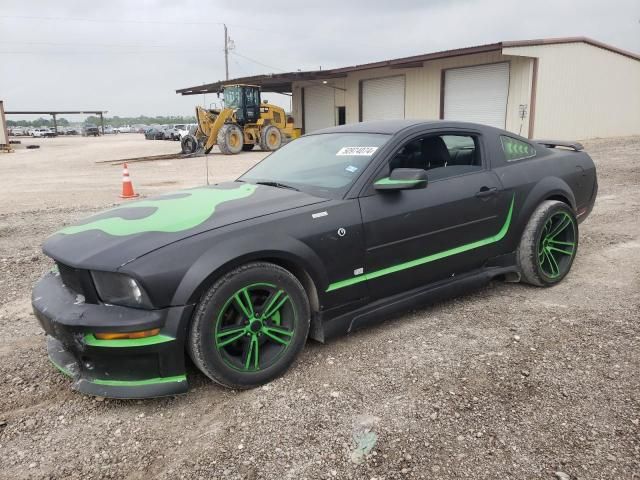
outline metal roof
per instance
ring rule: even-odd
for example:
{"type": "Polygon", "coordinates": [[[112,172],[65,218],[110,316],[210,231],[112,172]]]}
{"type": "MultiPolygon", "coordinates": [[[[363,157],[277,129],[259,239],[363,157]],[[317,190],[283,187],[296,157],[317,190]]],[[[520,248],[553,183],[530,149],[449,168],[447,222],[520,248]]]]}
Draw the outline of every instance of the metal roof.
{"type": "Polygon", "coordinates": [[[640,55],[611,46],[586,37],[564,37],[557,38],[511,41],[505,41],[484,45],[448,50],[394,59],[324,70],[287,72],[236,78],[176,90],[176,93],[184,95],[194,95],[206,93],[216,93],[225,85],[243,83],[248,83],[261,86],[261,91],[283,93],[292,91],[292,81],[319,81],[346,77],[349,72],[385,67],[393,68],[403,68],[420,67],[426,61],[459,56],[496,51],[500,51],[504,48],[548,45],[570,43],[584,43],[616,53],[640,61],[640,55]]]}
{"type": "Polygon", "coordinates": [[[433,120],[405,119],[394,119],[392,120],[376,120],[349,124],[338,126],[330,127],[312,132],[310,135],[329,133],[364,133],[387,134],[395,134],[407,128],[418,125],[426,126],[446,123],[450,125],[451,121],[433,120]]]}

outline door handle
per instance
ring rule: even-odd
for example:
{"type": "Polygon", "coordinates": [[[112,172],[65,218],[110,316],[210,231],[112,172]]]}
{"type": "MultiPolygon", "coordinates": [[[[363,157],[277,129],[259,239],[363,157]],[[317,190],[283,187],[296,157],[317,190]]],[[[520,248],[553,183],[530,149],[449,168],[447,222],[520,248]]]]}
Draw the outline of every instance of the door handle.
{"type": "Polygon", "coordinates": [[[475,195],[476,197],[481,198],[491,196],[496,194],[497,192],[497,188],[495,187],[489,187],[483,186],[475,195]]]}

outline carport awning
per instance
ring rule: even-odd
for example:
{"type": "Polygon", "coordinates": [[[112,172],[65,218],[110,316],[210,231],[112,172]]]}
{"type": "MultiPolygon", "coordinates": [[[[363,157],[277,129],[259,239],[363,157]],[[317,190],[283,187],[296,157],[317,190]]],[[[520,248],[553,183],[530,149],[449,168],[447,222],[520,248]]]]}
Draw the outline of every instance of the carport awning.
{"type": "Polygon", "coordinates": [[[224,85],[245,84],[260,86],[263,92],[292,93],[292,82],[297,81],[320,81],[346,77],[348,72],[385,67],[396,69],[421,67],[425,61],[454,56],[502,50],[502,43],[496,43],[481,46],[450,50],[407,57],[362,64],[346,67],[336,68],[328,70],[301,71],[244,77],[184,88],[176,90],[176,93],[184,95],[194,95],[219,92],[224,85]]]}
{"type": "Polygon", "coordinates": [[[206,84],[176,90],[176,94],[187,95],[194,95],[220,92],[224,85],[237,84],[244,84],[260,86],[263,92],[287,93],[292,93],[292,84],[294,81],[317,80],[324,80],[328,79],[346,77],[346,73],[335,74],[328,71],[307,71],[305,72],[293,72],[277,74],[260,75],[238,78],[206,84]]]}

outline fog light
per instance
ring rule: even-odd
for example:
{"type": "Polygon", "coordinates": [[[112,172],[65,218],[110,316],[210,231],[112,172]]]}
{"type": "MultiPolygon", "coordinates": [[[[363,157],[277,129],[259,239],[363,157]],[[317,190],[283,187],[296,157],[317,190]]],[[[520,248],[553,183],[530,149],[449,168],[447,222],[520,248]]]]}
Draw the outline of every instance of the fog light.
{"type": "Polygon", "coordinates": [[[97,339],[104,340],[127,339],[136,339],[150,337],[158,335],[161,329],[157,328],[155,329],[146,330],[142,331],[121,333],[119,332],[97,333],[93,334],[97,339]]]}

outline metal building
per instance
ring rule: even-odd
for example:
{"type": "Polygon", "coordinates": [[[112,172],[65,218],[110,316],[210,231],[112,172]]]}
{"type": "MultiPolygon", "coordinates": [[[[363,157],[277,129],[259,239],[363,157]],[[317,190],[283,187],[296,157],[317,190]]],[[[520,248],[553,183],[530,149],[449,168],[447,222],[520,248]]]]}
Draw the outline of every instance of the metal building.
{"type": "Polygon", "coordinates": [[[504,42],[432,53],[335,69],[254,76],[181,89],[177,93],[188,95],[217,92],[224,83],[244,83],[260,85],[264,92],[292,93],[293,116],[297,127],[301,127],[305,133],[339,124],[378,119],[409,118],[462,120],[481,123],[503,128],[530,138],[545,138],[579,139],[640,134],[640,55],[626,51],[583,37],[504,42]]]}

